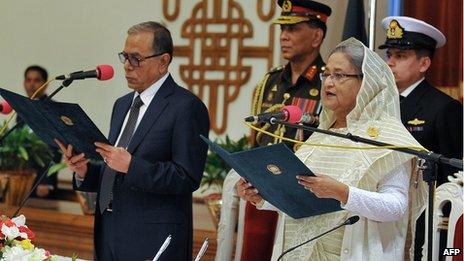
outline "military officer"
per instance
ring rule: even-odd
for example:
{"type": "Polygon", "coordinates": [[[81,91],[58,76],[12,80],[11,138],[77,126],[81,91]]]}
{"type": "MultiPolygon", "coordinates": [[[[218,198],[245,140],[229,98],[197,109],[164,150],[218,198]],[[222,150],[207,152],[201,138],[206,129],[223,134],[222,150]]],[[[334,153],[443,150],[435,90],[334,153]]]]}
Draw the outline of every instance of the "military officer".
{"type": "MultiPolygon", "coordinates": [[[[382,24],[388,34],[385,43],[378,48],[386,50],[387,62],[393,72],[400,96],[401,118],[403,123],[417,141],[427,149],[451,158],[463,158],[463,108],[461,103],[440,91],[429,83],[425,78],[426,74],[430,67],[435,50],[445,44],[446,38],[438,29],[418,19],[402,16],[394,16],[383,19],[382,24]]],[[[415,247],[415,260],[420,260],[425,233],[424,214],[419,218],[416,230],[415,247]]],[[[457,172],[458,170],[450,166],[438,165],[438,185],[447,181],[447,176],[457,172]]]]}
{"type": "MultiPolygon", "coordinates": [[[[281,56],[289,62],[284,66],[273,69],[265,75],[256,88],[252,105],[252,115],[263,113],[280,111],[285,105],[297,105],[305,112],[317,117],[321,111],[320,94],[321,82],[319,75],[324,69],[324,63],[319,52],[327,31],[326,22],[331,13],[331,8],[316,1],[300,0],[278,0],[278,5],[282,8],[281,15],[273,22],[281,26],[280,38],[281,56]]],[[[244,235],[241,260],[270,260],[272,253],[273,241],[278,214],[274,212],[256,210],[254,206],[247,202],[245,213],[244,235]]],[[[299,140],[304,140],[309,137],[309,133],[285,127],[280,125],[258,124],[259,128],[277,135],[299,140]]],[[[253,146],[262,146],[282,142],[282,139],[273,137],[259,132],[252,132],[252,138],[253,146]]],[[[291,149],[296,150],[299,146],[285,142],[291,149]]],[[[317,120],[306,123],[317,127],[317,120]]]]}
{"type": "MultiPolygon", "coordinates": [[[[324,63],[319,53],[320,48],[327,30],[326,22],[331,13],[330,7],[315,1],[295,0],[279,0],[278,4],[282,9],[281,15],[273,22],[281,27],[280,41],[282,57],[289,62],[284,66],[275,68],[266,74],[258,85],[256,89],[252,105],[252,114],[280,111],[284,105],[297,105],[305,112],[315,116],[321,112],[320,93],[321,82],[318,74],[324,70],[324,63]]],[[[265,130],[272,133],[299,140],[303,140],[310,135],[305,133],[281,126],[271,126],[267,124],[259,126],[265,130]]],[[[253,138],[254,145],[267,145],[279,142],[282,140],[258,132],[253,138]]],[[[317,126],[317,122],[311,122],[313,126],[317,126]]],[[[288,143],[292,149],[298,148],[288,143]]]]}
{"type": "MultiPolygon", "coordinates": [[[[435,49],[444,45],[446,41],[445,36],[439,30],[423,21],[414,18],[401,16],[385,18],[382,23],[387,32],[387,38],[385,43],[378,48],[387,50],[387,62],[393,72],[400,95],[401,117],[403,123],[415,138],[428,150],[442,154],[447,157],[462,158],[463,154],[463,116],[461,103],[440,91],[429,83],[425,78],[426,74],[430,67],[435,49]]],[[[445,166],[439,166],[438,185],[447,181],[447,176],[457,172],[457,169],[445,166]]]]}

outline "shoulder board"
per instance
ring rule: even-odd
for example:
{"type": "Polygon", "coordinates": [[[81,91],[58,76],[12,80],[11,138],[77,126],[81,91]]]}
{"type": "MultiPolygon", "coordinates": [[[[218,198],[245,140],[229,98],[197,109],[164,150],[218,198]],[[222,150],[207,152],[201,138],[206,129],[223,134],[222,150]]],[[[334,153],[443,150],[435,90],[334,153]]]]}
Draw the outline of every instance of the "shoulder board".
{"type": "Polygon", "coordinates": [[[268,74],[272,74],[277,72],[281,72],[285,67],[286,66],[280,66],[276,67],[272,69],[268,72],[268,74]]]}

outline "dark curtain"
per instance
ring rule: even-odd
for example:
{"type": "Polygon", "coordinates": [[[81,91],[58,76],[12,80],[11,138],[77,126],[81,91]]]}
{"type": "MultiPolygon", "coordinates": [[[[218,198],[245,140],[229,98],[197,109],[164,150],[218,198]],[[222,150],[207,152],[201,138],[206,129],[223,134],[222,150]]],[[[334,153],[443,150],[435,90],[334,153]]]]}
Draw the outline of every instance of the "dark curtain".
{"type": "Polygon", "coordinates": [[[404,0],[404,15],[420,19],[434,26],[444,33],[447,39],[446,43],[443,47],[438,49],[435,53],[431,69],[429,71],[428,80],[434,85],[438,87],[462,87],[463,77],[463,0],[442,0],[438,1],[422,0],[404,0]]]}

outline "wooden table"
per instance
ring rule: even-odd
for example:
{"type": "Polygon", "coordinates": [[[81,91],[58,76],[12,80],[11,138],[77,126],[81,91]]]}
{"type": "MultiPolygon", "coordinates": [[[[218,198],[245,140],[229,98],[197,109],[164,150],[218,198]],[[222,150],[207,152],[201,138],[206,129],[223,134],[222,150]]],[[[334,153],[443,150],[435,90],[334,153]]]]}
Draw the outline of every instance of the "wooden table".
{"type": "MultiPolygon", "coordinates": [[[[55,201],[32,199],[27,207],[23,208],[20,213],[26,215],[26,224],[35,233],[36,237],[34,244],[49,251],[53,254],[64,256],[72,256],[74,252],[82,259],[93,259],[93,216],[88,216],[84,215],[80,212],[80,206],[75,202],[55,201]],[[36,208],[41,206],[49,209],[36,208]]],[[[209,238],[210,245],[206,254],[202,260],[213,260],[216,252],[216,233],[210,217],[204,204],[198,203],[194,203],[194,232],[193,257],[197,254],[205,237],[209,238]]],[[[0,214],[12,215],[17,208],[16,207],[0,204],[0,214]]]]}

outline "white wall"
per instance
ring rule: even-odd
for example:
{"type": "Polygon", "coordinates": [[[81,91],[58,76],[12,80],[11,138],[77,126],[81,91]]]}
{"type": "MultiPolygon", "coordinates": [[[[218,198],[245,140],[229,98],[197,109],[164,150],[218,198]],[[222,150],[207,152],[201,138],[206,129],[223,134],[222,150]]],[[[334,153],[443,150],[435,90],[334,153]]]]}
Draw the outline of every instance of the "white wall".
{"type": "MultiPolygon", "coordinates": [[[[24,69],[30,64],[39,64],[47,68],[51,76],[75,71],[92,69],[99,64],[111,64],[115,67],[116,75],[111,81],[99,82],[95,80],[76,81],[69,87],[56,96],[55,100],[79,103],[105,135],[108,131],[111,109],[114,99],[130,91],[126,86],[122,67],[117,58],[117,53],[122,50],[127,29],[133,24],[148,20],[163,21],[162,0],[140,0],[136,1],[106,0],[93,1],[87,0],[74,1],[52,0],[22,0],[20,1],[0,1],[0,82],[0,87],[23,94],[22,83],[24,69]]],[[[235,138],[247,133],[247,129],[241,122],[242,118],[249,114],[252,90],[266,69],[265,61],[258,59],[244,59],[246,63],[253,66],[253,72],[249,81],[241,90],[240,96],[230,107],[227,133],[235,138]]],[[[324,57],[340,41],[347,0],[323,0],[334,9],[329,21],[329,29],[322,53],[324,57]]],[[[184,20],[190,16],[191,8],[196,1],[181,1],[182,7],[179,20],[165,23],[172,32],[175,44],[184,45],[186,39],[180,39],[179,29],[184,20]]],[[[267,44],[266,30],[260,30],[270,25],[261,23],[254,30],[255,36],[245,43],[253,45],[262,45],[267,44]]],[[[244,11],[247,19],[257,22],[255,8],[257,0],[236,0],[246,7],[244,11]]],[[[177,73],[179,64],[185,62],[185,58],[174,59],[171,70],[175,79],[182,85],[177,73]]],[[[378,17],[385,17],[388,0],[380,0],[378,4],[378,17]]],[[[280,64],[278,48],[275,48],[275,65],[280,64]]],[[[49,93],[59,85],[57,81],[51,85],[49,93]]],[[[381,29],[377,41],[384,39],[381,29]]],[[[278,32],[276,38],[276,47],[278,47],[278,32]]]]}

